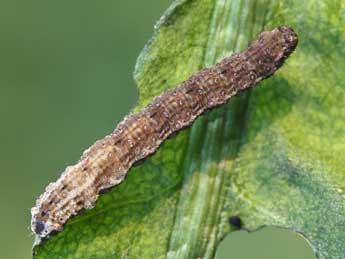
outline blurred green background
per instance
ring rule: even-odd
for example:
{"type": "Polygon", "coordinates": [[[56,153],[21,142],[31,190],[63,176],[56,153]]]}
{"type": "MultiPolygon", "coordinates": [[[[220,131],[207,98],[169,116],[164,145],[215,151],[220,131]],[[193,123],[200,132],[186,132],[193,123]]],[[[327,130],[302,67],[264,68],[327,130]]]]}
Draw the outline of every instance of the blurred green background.
{"type": "MultiPolygon", "coordinates": [[[[0,4],[0,109],[1,117],[0,140],[0,159],[1,167],[0,182],[2,213],[1,212],[0,259],[13,259],[30,258],[33,238],[29,229],[30,209],[34,204],[36,197],[42,193],[48,182],[56,180],[66,166],[75,162],[86,148],[96,140],[111,132],[116,125],[133,107],[137,98],[137,92],[132,77],[136,58],[146,42],[151,36],[155,22],[170,4],[170,0],[161,0],[93,1],[87,0],[63,1],[46,1],[2,0],[0,4]]],[[[308,243],[295,234],[288,231],[269,228],[250,235],[244,232],[234,233],[228,236],[219,249],[217,258],[258,259],[283,258],[314,258],[308,243]]]]}

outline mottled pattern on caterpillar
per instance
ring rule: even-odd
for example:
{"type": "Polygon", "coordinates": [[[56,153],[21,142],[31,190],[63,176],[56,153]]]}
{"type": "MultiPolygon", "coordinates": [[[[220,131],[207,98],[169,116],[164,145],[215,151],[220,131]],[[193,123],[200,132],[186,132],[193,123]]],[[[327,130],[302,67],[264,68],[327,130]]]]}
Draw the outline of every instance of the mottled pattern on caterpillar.
{"type": "Polygon", "coordinates": [[[239,92],[255,85],[260,81],[272,75],[283,63],[286,58],[290,55],[297,45],[297,34],[289,27],[280,27],[270,31],[261,33],[258,39],[251,44],[247,49],[240,53],[232,55],[224,59],[213,67],[204,69],[193,75],[187,80],[176,87],[155,98],[151,104],[141,111],[125,118],[117,127],[113,133],[98,141],[84,152],[78,163],[73,166],[67,167],[58,180],[48,185],[45,191],[36,202],[36,206],[32,208],[32,231],[41,238],[48,237],[54,232],[63,230],[63,226],[70,217],[77,214],[81,209],[93,207],[101,191],[114,186],[122,182],[133,164],[145,158],[154,152],[168,136],[191,124],[200,115],[207,109],[210,109],[225,103],[233,96],[239,92]]]}

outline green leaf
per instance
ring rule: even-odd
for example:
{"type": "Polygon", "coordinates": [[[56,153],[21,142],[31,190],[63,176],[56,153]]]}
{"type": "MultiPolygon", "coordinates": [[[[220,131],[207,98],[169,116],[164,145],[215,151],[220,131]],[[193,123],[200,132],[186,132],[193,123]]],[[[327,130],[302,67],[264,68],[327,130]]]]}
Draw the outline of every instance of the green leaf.
{"type": "Polygon", "coordinates": [[[173,139],[167,140],[154,156],[147,159],[144,164],[131,170],[125,182],[98,200],[96,208],[83,212],[67,224],[65,230],[40,245],[34,247],[35,258],[188,258],[213,258],[218,244],[232,230],[228,223],[229,215],[241,216],[245,228],[253,230],[266,225],[288,228],[300,233],[308,239],[319,258],[343,258],[345,253],[345,181],[345,168],[344,164],[345,144],[345,1],[306,1],[204,0],[176,0],[157,24],[154,35],[139,57],[135,73],[140,93],[139,102],[135,111],[142,108],[167,89],[176,85],[200,68],[212,65],[224,56],[243,49],[259,32],[282,24],[292,26],[299,35],[300,45],[280,71],[252,91],[243,93],[233,99],[227,104],[198,119],[191,128],[182,132],[173,139]]]}

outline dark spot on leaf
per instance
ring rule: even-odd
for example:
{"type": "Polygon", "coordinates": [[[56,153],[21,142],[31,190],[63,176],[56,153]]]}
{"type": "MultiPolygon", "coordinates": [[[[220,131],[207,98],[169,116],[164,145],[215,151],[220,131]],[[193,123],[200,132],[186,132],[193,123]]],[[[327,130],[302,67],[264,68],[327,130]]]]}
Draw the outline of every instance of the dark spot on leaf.
{"type": "Polygon", "coordinates": [[[239,216],[231,216],[229,219],[229,224],[237,229],[241,229],[243,225],[242,221],[239,216]]]}

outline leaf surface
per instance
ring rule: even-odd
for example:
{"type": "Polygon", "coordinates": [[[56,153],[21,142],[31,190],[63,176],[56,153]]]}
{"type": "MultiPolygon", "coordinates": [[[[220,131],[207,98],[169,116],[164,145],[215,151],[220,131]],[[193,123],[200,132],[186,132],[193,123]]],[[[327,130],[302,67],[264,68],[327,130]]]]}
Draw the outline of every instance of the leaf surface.
{"type": "Polygon", "coordinates": [[[218,243],[232,230],[227,219],[234,214],[240,216],[246,229],[254,230],[267,225],[288,228],[300,233],[308,239],[319,258],[342,258],[345,253],[345,201],[345,168],[344,164],[345,144],[345,26],[345,1],[317,1],[221,0],[176,0],[157,23],[153,36],[140,55],[135,70],[135,77],[140,93],[136,111],[146,106],[155,97],[186,79],[191,74],[204,67],[213,65],[224,56],[243,49],[263,30],[270,30],[279,25],[290,25],[299,34],[299,45],[296,51],[276,74],[251,91],[243,93],[231,99],[229,103],[197,119],[190,129],[180,132],[175,138],[167,140],[157,152],[140,166],[131,169],[125,181],[110,192],[100,197],[95,208],[84,212],[68,222],[65,230],[40,245],[34,246],[34,258],[40,259],[49,258],[214,258],[218,243]]]}

